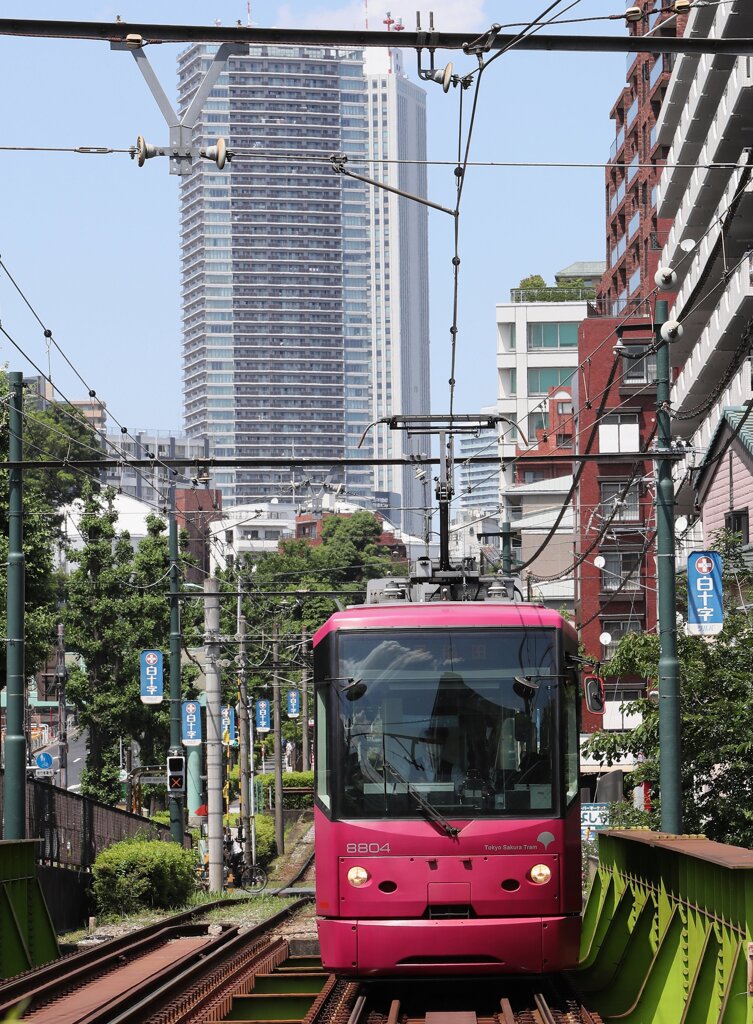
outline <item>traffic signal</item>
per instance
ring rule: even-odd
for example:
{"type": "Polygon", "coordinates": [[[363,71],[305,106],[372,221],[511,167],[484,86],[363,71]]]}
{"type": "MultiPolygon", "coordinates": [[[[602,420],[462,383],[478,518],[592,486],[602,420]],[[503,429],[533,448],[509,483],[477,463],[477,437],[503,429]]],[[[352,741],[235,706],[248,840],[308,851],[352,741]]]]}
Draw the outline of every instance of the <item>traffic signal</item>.
{"type": "Polygon", "coordinates": [[[602,715],[605,713],[605,704],[604,685],[603,678],[594,675],[584,676],[584,693],[587,710],[593,714],[602,715]]]}
{"type": "Polygon", "coordinates": [[[167,756],[167,788],[169,794],[183,793],[185,789],[185,758],[182,756],[167,756]]]}

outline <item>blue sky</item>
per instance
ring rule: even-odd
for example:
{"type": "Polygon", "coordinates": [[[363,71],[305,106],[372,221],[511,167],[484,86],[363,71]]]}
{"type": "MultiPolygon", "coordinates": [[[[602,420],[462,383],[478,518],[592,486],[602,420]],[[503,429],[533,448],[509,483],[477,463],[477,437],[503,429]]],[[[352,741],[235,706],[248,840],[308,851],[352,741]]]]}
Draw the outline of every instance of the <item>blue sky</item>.
{"type": "MultiPolygon", "coordinates": [[[[178,178],[168,174],[166,160],[151,160],[141,169],[125,155],[86,156],[67,153],[0,152],[0,257],[78,373],[74,373],[54,348],[48,351],[42,331],[4,274],[0,274],[0,319],[5,330],[71,400],[93,388],[119,422],[135,428],[180,429],[182,425],[178,251],[178,178]]],[[[601,169],[478,168],[468,171],[460,224],[460,307],[455,411],[474,412],[495,400],[495,303],[509,300],[509,289],[533,272],[553,281],[554,272],[576,260],[604,259],[604,175],[601,169]]],[[[140,134],[156,144],[167,142],[165,124],[129,53],[110,51],[108,43],[2,37],[0,67],[3,146],[101,146],[125,150],[140,134]]],[[[489,161],[605,162],[615,130],[608,114],[624,81],[625,55],[557,54],[544,52],[504,54],[483,76],[470,159],[489,161]]],[[[115,2],[5,0],[2,16],[84,20],[200,24],[247,22],[247,0],[173,3],[124,0],[115,2]]],[[[448,410],[453,228],[446,214],[430,212],[432,371],[432,406],[435,413],[448,410]]],[[[251,12],[254,25],[340,28],[379,27],[388,6],[375,3],[257,3],[251,12]]],[[[436,28],[447,31],[483,31],[493,22],[517,21],[536,16],[548,4],[533,0],[433,0],[436,28]]],[[[456,159],[458,91],[428,86],[429,154],[434,160],[456,159]]],[[[163,45],[147,51],[168,96],[175,104],[175,58],[181,47],[163,45]]],[[[430,198],[452,207],[456,182],[450,166],[430,170],[430,198]]],[[[605,8],[605,0],[581,0],[565,18],[615,13],[625,5],[605,8]]],[[[34,370],[2,336],[0,358],[11,369],[34,370]]],[[[623,22],[564,26],[560,32],[625,32],[623,22]]],[[[390,13],[413,29],[416,3],[390,0],[390,13]]],[[[461,74],[476,66],[470,58],[450,55],[461,74]]],[[[414,74],[415,56],[406,53],[408,73],[414,74]]]]}

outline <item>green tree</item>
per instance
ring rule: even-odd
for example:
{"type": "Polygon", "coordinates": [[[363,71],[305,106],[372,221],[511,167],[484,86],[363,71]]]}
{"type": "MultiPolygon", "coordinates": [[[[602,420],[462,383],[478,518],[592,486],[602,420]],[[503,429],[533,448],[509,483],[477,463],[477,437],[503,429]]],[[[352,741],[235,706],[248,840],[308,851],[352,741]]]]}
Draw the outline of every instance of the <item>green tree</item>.
{"type": "MultiPolygon", "coordinates": [[[[170,732],[169,700],[159,705],[144,705],[140,698],[140,651],[146,649],[159,649],[169,654],[170,612],[167,598],[169,559],[165,520],[155,515],[147,516],[147,534],[134,552],[128,532],[116,533],[117,514],[111,505],[112,490],[97,494],[87,490],[83,496],[84,510],[78,527],[85,543],[82,549],[69,554],[76,567],[69,579],[66,615],[68,647],[81,655],[84,665],[72,674],[67,690],[89,735],[87,763],[82,778],[82,792],[112,804],[119,798],[119,741],[139,743],[143,765],[164,763],[170,732]]],[[[166,658],[165,688],[169,687],[169,658],[166,658]]],[[[196,672],[186,669],[187,681],[196,672]]],[[[186,681],[183,694],[188,695],[189,685],[186,681]]]]}
{"type": "MultiPolygon", "coordinates": [[[[55,512],[48,499],[43,476],[26,471],[23,475],[23,546],[25,562],[25,663],[27,674],[35,673],[45,661],[54,638],[56,611],[60,590],[54,566],[54,551],[57,534],[55,512]]],[[[8,557],[9,509],[9,472],[3,469],[0,473],[0,561],[7,565],[8,557]]],[[[9,458],[9,404],[5,400],[0,406],[0,458],[9,458]]],[[[0,588],[0,619],[5,623],[7,614],[7,586],[0,588]]],[[[7,396],[10,390],[6,371],[0,371],[0,395],[7,396]]],[[[6,644],[0,650],[0,670],[5,678],[6,644]]],[[[25,458],[38,458],[39,454],[30,449],[26,444],[24,451],[25,458]]]]}
{"type": "MultiPolygon", "coordinates": [[[[87,459],[100,461],[104,459],[104,453],[97,434],[80,411],[57,403],[51,403],[43,409],[33,408],[29,401],[24,426],[24,445],[27,459],[41,461],[87,459]]],[[[52,510],[57,510],[80,496],[85,480],[93,491],[100,489],[98,470],[81,471],[64,465],[54,469],[32,470],[27,471],[27,479],[37,481],[52,510]]]]}
{"type": "MultiPolygon", "coordinates": [[[[747,609],[753,587],[753,579],[742,558],[739,539],[725,531],[712,538],[713,549],[722,552],[724,569],[725,622],[723,631],[712,640],[679,632],[677,639],[681,681],[681,734],[682,752],[681,775],[684,832],[705,834],[716,841],[753,846],[753,742],[750,738],[750,723],[753,712],[753,622],[747,609]]],[[[633,775],[636,782],[649,781],[653,788],[653,802],[658,809],[659,744],[658,707],[652,698],[625,703],[625,711],[641,713],[641,724],[626,733],[595,732],[584,745],[584,751],[607,765],[626,755],[641,758],[633,775]]],[[[622,640],[609,666],[610,675],[636,674],[647,679],[649,694],[655,689],[660,654],[659,639],[655,634],[628,633],[622,640]]]]}

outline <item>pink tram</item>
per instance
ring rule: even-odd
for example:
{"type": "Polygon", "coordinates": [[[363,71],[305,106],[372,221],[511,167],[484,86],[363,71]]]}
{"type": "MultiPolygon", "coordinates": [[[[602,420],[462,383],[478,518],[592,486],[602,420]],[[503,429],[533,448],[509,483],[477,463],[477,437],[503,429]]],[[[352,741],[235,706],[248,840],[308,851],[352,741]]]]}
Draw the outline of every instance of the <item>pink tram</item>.
{"type": "Polygon", "coordinates": [[[316,901],[322,961],[326,970],[353,976],[449,975],[556,972],[576,965],[579,945],[581,900],[581,853],[578,773],[580,696],[575,629],[557,613],[539,606],[493,601],[431,601],[424,603],[385,600],[335,613],[313,637],[316,710],[316,901]]]}

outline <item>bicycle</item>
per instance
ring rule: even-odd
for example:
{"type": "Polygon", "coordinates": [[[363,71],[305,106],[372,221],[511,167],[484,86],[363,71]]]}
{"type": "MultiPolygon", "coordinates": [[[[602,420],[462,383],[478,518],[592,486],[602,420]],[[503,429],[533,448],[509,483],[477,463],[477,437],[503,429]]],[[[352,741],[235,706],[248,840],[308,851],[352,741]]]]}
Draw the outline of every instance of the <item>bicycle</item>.
{"type": "Polygon", "coordinates": [[[266,886],[268,881],[266,872],[259,864],[248,866],[244,865],[240,871],[237,883],[237,887],[245,891],[253,893],[261,892],[266,886]]]}

